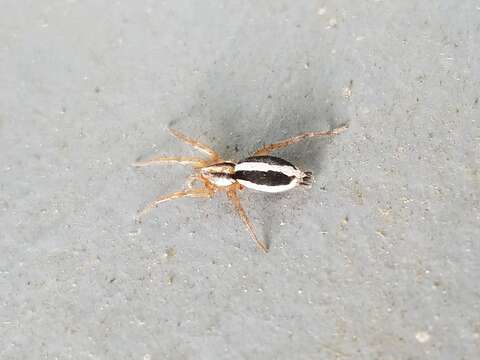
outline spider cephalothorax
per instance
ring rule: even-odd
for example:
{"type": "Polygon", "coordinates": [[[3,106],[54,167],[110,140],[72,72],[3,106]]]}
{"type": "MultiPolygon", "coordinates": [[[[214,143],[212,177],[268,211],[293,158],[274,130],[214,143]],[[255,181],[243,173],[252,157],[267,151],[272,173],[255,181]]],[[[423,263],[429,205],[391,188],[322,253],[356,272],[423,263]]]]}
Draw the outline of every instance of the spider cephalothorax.
{"type": "Polygon", "coordinates": [[[263,251],[268,252],[268,246],[257,239],[253,227],[240,203],[237,191],[245,187],[259,191],[274,193],[286,191],[301,185],[310,186],[312,182],[312,173],[308,171],[302,171],[286,160],[269,155],[271,152],[299,142],[306,138],[335,135],[346,129],[348,126],[342,126],[333,130],[324,132],[307,132],[285,140],[262,147],[251,156],[236,163],[232,161],[225,161],[211,148],[173,129],[169,129],[174,136],[208,155],[209,159],[181,157],[156,157],[146,161],[135,162],[134,166],[145,166],[154,164],[175,163],[192,165],[198,172],[191,177],[188,189],[164,196],[160,196],[144,208],[139,215],[143,215],[162,202],[182,197],[201,197],[208,198],[213,196],[218,191],[223,190],[235,206],[249,233],[263,251]],[[197,181],[204,183],[202,188],[193,188],[193,184],[197,181]]]}
{"type": "Polygon", "coordinates": [[[201,177],[211,183],[212,185],[220,187],[226,187],[234,184],[236,180],[235,180],[234,176],[235,172],[235,163],[231,162],[220,162],[204,167],[200,169],[200,173],[201,177]]]}

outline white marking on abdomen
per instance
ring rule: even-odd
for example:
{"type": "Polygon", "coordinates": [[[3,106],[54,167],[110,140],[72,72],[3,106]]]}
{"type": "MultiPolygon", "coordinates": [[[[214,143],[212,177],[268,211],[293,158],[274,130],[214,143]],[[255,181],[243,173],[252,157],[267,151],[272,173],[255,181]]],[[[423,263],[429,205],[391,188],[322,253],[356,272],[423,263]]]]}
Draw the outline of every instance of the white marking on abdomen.
{"type": "Polygon", "coordinates": [[[269,185],[261,185],[244,180],[240,179],[237,179],[237,182],[246,187],[255,190],[263,192],[274,193],[283,192],[291,189],[297,186],[298,184],[297,180],[292,180],[289,184],[285,185],[279,185],[275,186],[269,185]]]}

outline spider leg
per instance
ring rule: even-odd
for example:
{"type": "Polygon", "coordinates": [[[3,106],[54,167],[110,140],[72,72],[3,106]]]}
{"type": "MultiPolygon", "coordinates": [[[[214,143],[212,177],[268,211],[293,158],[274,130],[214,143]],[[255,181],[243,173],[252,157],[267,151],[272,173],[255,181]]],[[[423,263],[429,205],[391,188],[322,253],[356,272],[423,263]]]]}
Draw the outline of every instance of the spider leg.
{"type": "Polygon", "coordinates": [[[188,189],[192,189],[195,183],[202,180],[200,176],[197,174],[193,174],[195,175],[190,175],[187,180],[187,182],[186,184],[188,189]]]}
{"type": "Polygon", "coordinates": [[[268,251],[268,246],[259,240],[256,235],[253,226],[250,221],[247,215],[240,202],[240,200],[235,188],[227,190],[227,195],[228,197],[234,205],[240,217],[244,223],[250,235],[260,249],[261,248],[266,254],[268,251]]]}
{"type": "Polygon", "coordinates": [[[177,130],[170,128],[169,129],[170,133],[176,137],[178,139],[190,145],[196,149],[206,154],[213,160],[215,160],[220,159],[220,155],[218,153],[208,146],[203,144],[192,138],[182,133],[177,130]]]}
{"type": "Polygon", "coordinates": [[[206,166],[208,162],[200,158],[186,157],[154,157],[147,160],[141,161],[137,161],[131,165],[138,167],[142,167],[151,165],[166,164],[177,163],[183,165],[191,165],[196,168],[200,168],[206,166]]]}
{"type": "Polygon", "coordinates": [[[336,135],[342,132],[348,128],[348,125],[344,125],[329,131],[320,132],[318,131],[310,132],[306,132],[298,135],[273,144],[266,145],[256,151],[253,155],[260,156],[267,155],[274,151],[302,141],[307,138],[315,137],[330,136],[336,135]]]}
{"type": "Polygon", "coordinates": [[[200,189],[191,189],[175,192],[171,194],[167,195],[163,195],[158,197],[150,203],[142,210],[137,214],[139,219],[151,210],[159,205],[160,203],[183,197],[189,197],[208,198],[212,197],[215,191],[205,188],[200,189]]]}

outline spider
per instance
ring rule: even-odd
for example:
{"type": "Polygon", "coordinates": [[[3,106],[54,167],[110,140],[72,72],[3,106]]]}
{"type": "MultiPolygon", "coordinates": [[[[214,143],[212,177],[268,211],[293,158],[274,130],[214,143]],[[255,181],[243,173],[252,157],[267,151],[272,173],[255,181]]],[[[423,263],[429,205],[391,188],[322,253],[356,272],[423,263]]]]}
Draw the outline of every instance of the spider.
{"type": "Polygon", "coordinates": [[[240,202],[238,191],[247,188],[263,192],[276,193],[286,191],[299,186],[310,186],[313,180],[311,171],[302,171],[289,162],[279,157],[269,156],[272,152],[297,143],[307,138],[337,135],[348,128],[347,124],[329,131],[323,131],[305,132],[282,141],[263,146],[251,156],[237,162],[223,160],[219,154],[210,147],[170,127],[169,132],[178,139],[188,144],[207,155],[208,159],[196,157],[154,157],[148,160],[134,162],[134,166],[140,167],[159,164],[168,164],[175,163],[183,165],[191,165],[196,172],[190,177],[186,189],[166,195],[159,196],[138,213],[139,218],[143,216],[161,203],[183,197],[210,198],[218,191],[224,191],[229,199],[233,204],[251,237],[260,249],[267,253],[268,245],[257,238],[253,226],[240,202]],[[203,186],[197,188],[193,188],[194,182],[201,182],[203,186]]]}

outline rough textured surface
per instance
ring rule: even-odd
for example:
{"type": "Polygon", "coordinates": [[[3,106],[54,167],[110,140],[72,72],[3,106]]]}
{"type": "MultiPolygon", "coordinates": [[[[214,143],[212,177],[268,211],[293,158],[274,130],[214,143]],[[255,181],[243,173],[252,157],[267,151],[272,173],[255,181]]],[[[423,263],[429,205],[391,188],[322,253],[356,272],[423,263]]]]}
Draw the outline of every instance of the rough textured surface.
{"type": "Polygon", "coordinates": [[[480,72],[480,3],[476,1],[278,1],[127,1],[73,0],[31,1],[3,0],[0,21],[0,359],[480,359],[480,214],[479,210],[480,72]],[[313,169],[317,181],[309,192],[299,189],[280,196],[243,192],[242,199],[260,234],[271,242],[271,253],[265,256],[257,250],[223,194],[209,201],[187,199],[165,204],[139,224],[134,223],[135,211],[157,195],[182,188],[191,170],[178,166],[135,169],[129,166],[138,156],[190,154],[195,153],[166,132],[168,124],[218,148],[227,158],[242,159],[259,146],[303,131],[325,129],[350,121],[349,131],[331,140],[309,141],[277,153],[305,169],[313,169]]]}

